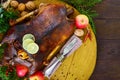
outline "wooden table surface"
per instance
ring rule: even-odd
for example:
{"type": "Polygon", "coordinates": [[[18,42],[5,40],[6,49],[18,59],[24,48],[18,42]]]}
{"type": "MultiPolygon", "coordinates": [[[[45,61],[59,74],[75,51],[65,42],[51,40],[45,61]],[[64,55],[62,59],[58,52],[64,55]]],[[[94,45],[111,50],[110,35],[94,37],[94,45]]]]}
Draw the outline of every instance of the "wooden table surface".
{"type": "Polygon", "coordinates": [[[97,35],[98,51],[97,62],[95,70],[93,74],[90,79],[91,80],[120,80],[120,0],[103,0],[103,2],[99,4],[95,7],[95,9],[99,14],[99,15],[96,19],[95,17],[95,22],[97,29],[97,33],[96,37],[97,35]]]}

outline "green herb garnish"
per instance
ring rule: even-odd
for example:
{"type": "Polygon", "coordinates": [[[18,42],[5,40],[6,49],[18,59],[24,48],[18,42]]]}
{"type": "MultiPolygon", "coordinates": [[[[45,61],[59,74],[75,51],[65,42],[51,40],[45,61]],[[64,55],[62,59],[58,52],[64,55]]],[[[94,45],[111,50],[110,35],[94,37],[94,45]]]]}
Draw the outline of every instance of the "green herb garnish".
{"type": "Polygon", "coordinates": [[[0,46],[0,62],[3,57],[4,50],[6,47],[5,43],[4,45],[0,46]]]}
{"type": "Polygon", "coordinates": [[[15,9],[9,8],[6,10],[1,7],[3,6],[0,6],[0,33],[6,33],[10,26],[9,24],[9,20],[12,19],[16,19],[18,16],[18,12],[16,11],[13,10],[15,9]]]}
{"type": "Polygon", "coordinates": [[[15,67],[9,66],[10,67],[6,66],[1,66],[0,69],[0,78],[3,80],[24,80],[24,76],[23,78],[19,78],[16,73],[15,67]]]}
{"type": "Polygon", "coordinates": [[[103,0],[60,0],[63,1],[71,5],[75,8],[82,14],[84,14],[88,16],[90,23],[94,33],[96,33],[95,25],[93,19],[95,17],[99,14],[95,13],[97,12],[92,9],[96,4],[101,2],[103,0]]]}

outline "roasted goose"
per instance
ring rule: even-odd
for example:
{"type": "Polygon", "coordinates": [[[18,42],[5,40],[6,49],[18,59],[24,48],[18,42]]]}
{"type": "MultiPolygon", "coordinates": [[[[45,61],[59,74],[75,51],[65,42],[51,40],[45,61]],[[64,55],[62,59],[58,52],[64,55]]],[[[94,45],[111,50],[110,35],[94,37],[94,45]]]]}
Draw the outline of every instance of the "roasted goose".
{"type": "Polygon", "coordinates": [[[65,5],[57,4],[48,4],[41,7],[38,14],[30,21],[26,23],[21,24],[11,27],[6,35],[2,41],[1,44],[7,43],[8,45],[8,46],[5,51],[4,55],[4,59],[3,60],[2,65],[11,65],[15,66],[17,64],[22,64],[27,66],[30,70],[29,69],[29,74],[32,74],[38,70],[41,70],[42,68],[43,62],[53,49],[58,45],[63,45],[64,42],[73,34],[74,28],[74,21],[69,21],[68,17],[67,19],[67,14],[70,12],[67,12],[67,7],[66,9],[65,5]],[[32,55],[28,53],[23,49],[21,45],[22,45],[22,38],[26,33],[30,33],[34,35],[36,39],[36,42],[39,46],[39,50],[37,54],[32,55]],[[18,51],[20,51],[20,50],[27,54],[26,56],[30,58],[24,59],[19,56],[18,55],[18,51]]]}

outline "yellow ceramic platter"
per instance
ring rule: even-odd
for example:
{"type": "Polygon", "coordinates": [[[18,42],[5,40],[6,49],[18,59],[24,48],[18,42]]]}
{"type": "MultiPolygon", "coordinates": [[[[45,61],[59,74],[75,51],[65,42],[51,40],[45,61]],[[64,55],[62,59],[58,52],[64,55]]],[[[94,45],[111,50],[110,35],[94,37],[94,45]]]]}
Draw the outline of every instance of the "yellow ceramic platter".
{"type": "MultiPolygon", "coordinates": [[[[91,42],[88,38],[87,40],[84,44],[71,55],[63,61],[62,65],[60,66],[50,79],[51,80],[89,80],[90,77],[93,72],[96,62],[96,51],[97,53],[96,39],[94,34],[92,31],[92,38],[91,42]]],[[[39,3],[51,3],[66,4],[58,0],[35,0],[36,5],[39,5],[39,3]]],[[[75,13],[72,15],[74,16],[78,14],[79,14],[76,10],[75,13]]]]}

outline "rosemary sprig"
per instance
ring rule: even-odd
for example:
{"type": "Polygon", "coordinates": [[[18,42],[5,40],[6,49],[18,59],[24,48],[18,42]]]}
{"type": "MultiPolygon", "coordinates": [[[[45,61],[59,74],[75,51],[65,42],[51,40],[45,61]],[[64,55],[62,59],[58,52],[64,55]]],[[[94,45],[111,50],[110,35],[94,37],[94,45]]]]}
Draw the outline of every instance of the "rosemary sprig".
{"type": "Polygon", "coordinates": [[[103,0],[60,0],[63,1],[71,5],[75,8],[82,14],[84,14],[88,16],[92,29],[95,34],[96,34],[95,24],[94,23],[93,18],[97,16],[99,14],[95,13],[97,12],[92,9],[96,4],[101,2],[103,0]]]}

